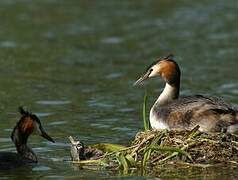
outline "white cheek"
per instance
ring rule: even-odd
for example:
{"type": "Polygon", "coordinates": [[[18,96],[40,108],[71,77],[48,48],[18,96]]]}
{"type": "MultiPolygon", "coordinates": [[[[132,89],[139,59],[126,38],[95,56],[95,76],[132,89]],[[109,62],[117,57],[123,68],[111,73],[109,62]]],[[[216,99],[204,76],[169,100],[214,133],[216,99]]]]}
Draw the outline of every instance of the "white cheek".
{"type": "Polygon", "coordinates": [[[152,71],[149,76],[149,77],[153,77],[158,76],[161,69],[159,65],[156,65],[152,67],[153,70],[152,71]]]}
{"type": "Polygon", "coordinates": [[[149,76],[149,77],[153,77],[159,74],[155,71],[152,71],[149,76]]]}

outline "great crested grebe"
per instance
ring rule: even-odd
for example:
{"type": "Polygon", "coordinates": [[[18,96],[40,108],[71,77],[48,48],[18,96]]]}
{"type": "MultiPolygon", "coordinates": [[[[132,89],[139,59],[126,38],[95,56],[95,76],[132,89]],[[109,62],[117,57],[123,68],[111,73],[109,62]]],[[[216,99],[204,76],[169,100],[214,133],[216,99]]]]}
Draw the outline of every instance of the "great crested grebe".
{"type": "Polygon", "coordinates": [[[220,132],[218,131],[227,132],[233,132],[237,131],[238,127],[238,110],[234,107],[220,98],[211,96],[195,95],[196,96],[179,97],[180,85],[180,69],[177,63],[172,59],[172,55],[162,58],[157,59],[154,63],[149,66],[146,71],[133,85],[138,85],[147,79],[152,77],[159,76],[164,80],[166,84],[164,89],[152,107],[150,111],[150,123],[152,128],[157,129],[172,129],[176,128],[181,129],[190,129],[197,125],[201,126],[200,127],[199,131],[208,132],[220,132]]]}
{"type": "Polygon", "coordinates": [[[31,163],[37,163],[37,157],[31,148],[27,145],[27,141],[29,136],[34,133],[39,135],[43,137],[49,141],[54,142],[54,141],[44,130],[42,126],[40,121],[37,116],[26,111],[21,107],[20,106],[19,110],[21,117],[14,128],[11,135],[11,138],[15,145],[17,152],[18,153],[10,152],[0,152],[0,170],[3,169],[8,169],[15,168],[19,166],[24,165],[31,163]]]}

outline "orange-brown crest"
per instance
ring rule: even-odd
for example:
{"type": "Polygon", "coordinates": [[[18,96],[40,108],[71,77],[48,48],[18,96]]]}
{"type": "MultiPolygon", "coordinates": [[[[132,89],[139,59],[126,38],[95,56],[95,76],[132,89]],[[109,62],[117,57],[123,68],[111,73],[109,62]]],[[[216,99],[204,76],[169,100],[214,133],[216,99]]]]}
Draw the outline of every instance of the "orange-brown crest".
{"type": "Polygon", "coordinates": [[[175,63],[172,61],[165,60],[161,60],[159,63],[159,72],[162,78],[167,79],[165,80],[169,80],[173,78],[174,74],[175,73],[177,69],[175,68],[177,68],[175,63]]]}

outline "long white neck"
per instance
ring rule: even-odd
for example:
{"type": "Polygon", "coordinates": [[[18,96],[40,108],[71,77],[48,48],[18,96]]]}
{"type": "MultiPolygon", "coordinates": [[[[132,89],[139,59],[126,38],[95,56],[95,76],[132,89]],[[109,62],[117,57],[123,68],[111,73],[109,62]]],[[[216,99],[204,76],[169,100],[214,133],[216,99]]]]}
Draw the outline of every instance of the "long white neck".
{"type": "Polygon", "coordinates": [[[165,87],[163,91],[158,98],[152,107],[150,111],[150,123],[152,128],[159,129],[169,129],[168,125],[165,124],[167,123],[164,123],[163,119],[161,119],[158,113],[158,109],[162,106],[167,104],[175,99],[177,99],[179,96],[179,83],[176,85],[171,85],[167,83],[166,83],[165,87]]]}
{"type": "Polygon", "coordinates": [[[170,102],[174,99],[177,99],[179,95],[179,87],[166,83],[165,87],[163,91],[158,98],[155,103],[155,105],[164,105],[170,102]]]}

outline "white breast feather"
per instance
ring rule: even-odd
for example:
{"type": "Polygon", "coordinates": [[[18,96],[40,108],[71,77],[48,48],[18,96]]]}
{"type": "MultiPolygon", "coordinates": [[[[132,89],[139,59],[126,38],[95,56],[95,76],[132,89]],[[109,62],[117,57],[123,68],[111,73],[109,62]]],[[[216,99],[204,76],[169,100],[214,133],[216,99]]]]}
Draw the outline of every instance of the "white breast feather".
{"type": "Polygon", "coordinates": [[[162,119],[157,117],[156,114],[151,111],[150,112],[150,123],[152,128],[155,129],[169,129],[168,125],[165,123],[164,123],[162,119]]]}

